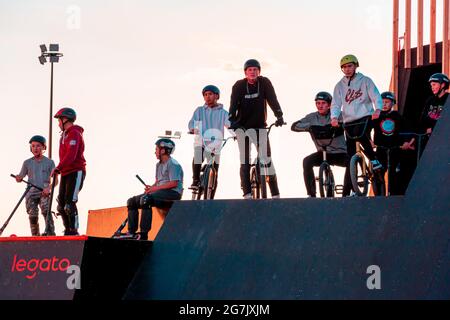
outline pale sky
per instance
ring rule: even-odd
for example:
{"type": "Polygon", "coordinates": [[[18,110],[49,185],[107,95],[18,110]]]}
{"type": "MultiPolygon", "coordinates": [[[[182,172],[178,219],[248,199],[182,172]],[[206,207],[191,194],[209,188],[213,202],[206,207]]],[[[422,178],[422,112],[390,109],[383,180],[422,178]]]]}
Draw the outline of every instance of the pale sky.
{"type": "MultiPolygon", "coordinates": [[[[16,183],[8,174],[18,173],[24,160],[30,158],[28,141],[35,133],[48,137],[50,65],[41,66],[38,61],[40,43],[59,43],[64,56],[59,64],[55,65],[54,110],[68,105],[78,112],[77,124],[85,129],[87,176],[79,197],[80,231],[85,232],[88,210],[124,206],[129,197],[144,192],[134,175],[138,174],[148,183],[153,183],[155,166],[154,141],[167,129],[187,132],[187,125],[195,108],[203,104],[201,89],[208,84],[216,84],[222,92],[220,101],[228,111],[232,84],[243,77],[243,63],[251,57],[262,61],[262,75],[271,78],[289,126],[273,130],[271,144],[282,198],[306,197],[301,168],[302,158],[316,150],[308,135],[290,132],[290,125],[315,109],[314,95],[323,90],[331,92],[342,76],[339,66],[339,59],[348,52],[357,55],[361,66],[359,71],[373,79],[380,91],[388,90],[391,73],[392,1],[325,1],[252,0],[244,1],[48,1],[0,0],[0,48],[2,53],[0,61],[0,103],[3,119],[0,129],[4,144],[0,168],[0,224],[4,222],[23,192],[26,185],[16,183]]],[[[241,199],[237,144],[229,144],[223,151],[217,195],[219,199],[241,199]]],[[[192,149],[193,138],[184,134],[181,140],[176,140],[177,147],[174,157],[182,164],[185,174],[185,199],[190,199],[192,149]]],[[[23,203],[3,235],[30,235],[28,219],[23,203]]],[[[54,142],[53,158],[58,163],[58,144],[54,142]]],[[[54,141],[58,141],[59,129],[54,121],[54,141]]],[[[62,233],[62,220],[57,219],[57,235],[62,233]]],[[[336,168],[338,178],[342,177],[342,169],[336,168]]],[[[270,110],[269,122],[275,119],[270,110]]]]}

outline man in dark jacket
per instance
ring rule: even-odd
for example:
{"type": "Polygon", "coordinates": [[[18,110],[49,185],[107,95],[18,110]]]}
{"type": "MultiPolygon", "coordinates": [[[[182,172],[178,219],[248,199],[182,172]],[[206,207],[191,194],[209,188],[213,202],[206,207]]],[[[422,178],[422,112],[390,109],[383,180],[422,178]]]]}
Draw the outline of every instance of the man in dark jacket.
{"type": "Polygon", "coordinates": [[[270,144],[267,135],[267,104],[269,104],[277,119],[276,126],[284,125],[283,114],[274,89],[271,82],[268,78],[260,76],[261,66],[257,60],[252,59],[245,62],[244,69],[246,78],[236,82],[232,89],[230,108],[229,112],[231,125],[230,129],[242,129],[237,131],[241,163],[240,171],[241,185],[245,199],[251,199],[250,168],[250,143],[256,144],[261,163],[268,167],[269,185],[273,199],[280,197],[275,171],[272,163],[270,159],[271,155],[270,144]]]}

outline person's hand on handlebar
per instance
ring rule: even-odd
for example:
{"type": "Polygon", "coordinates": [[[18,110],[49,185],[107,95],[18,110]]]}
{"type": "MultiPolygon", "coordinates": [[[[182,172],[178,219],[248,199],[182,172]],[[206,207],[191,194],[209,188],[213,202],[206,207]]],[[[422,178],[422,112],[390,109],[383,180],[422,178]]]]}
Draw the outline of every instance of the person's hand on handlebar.
{"type": "Polygon", "coordinates": [[[415,146],[414,145],[415,141],[414,137],[410,142],[405,142],[400,148],[405,151],[410,150],[415,150],[415,146]]]}
{"type": "Polygon", "coordinates": [[[234,122],[230,124],[229,130],[237,131],[236,130],[240,128],[241,128],[241,126],[238,122],[234,122]]]}
{"type": "Polygon", "coordinates": [[[380,117],[381,111],[380,109],[375,109],[377,110],[373,113],[372,118],[372,120],[376,120],[380,117]]]}
{"type": "Polygon", "coordinates": [[[16,182],[18,182],[18,183],[22,182],[23,178],[21,176],[17,175],[15,177],[16,182]]]}
{"type": "Polygon", "coordinates": [[[286,124],[284,121],[283,117],[278,117],[275,123],[276,128],[277,127],[281,127],[286,124]]]}
{"type": "Polygon", "coordinates": [[[339,126],[339,122],[337,118],[332,118],[331,122],[331,126],[335,128],[338,128],[339,126]]]}

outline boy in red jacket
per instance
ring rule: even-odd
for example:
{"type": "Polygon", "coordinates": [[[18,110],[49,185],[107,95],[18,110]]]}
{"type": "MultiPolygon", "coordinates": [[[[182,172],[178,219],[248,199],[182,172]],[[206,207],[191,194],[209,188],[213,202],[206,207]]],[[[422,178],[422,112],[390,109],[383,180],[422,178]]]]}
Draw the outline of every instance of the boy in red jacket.
{"type": "Polygon", "coordinates": [[[86,172],[86,161],[84,157],[84,151],[83,128],[74,124],[76,117],[76,112],[70,108],[63,108],[55,114],[54,118],[58,119],[59,128],[63,131],[61,136],[59,152],[60,162],[52,172],[52,176],[55,174],[61,174],[59,193],[57,200],[58,203],[57,210],[62,217],[65,229],[64,235],[78,235],[78,213],[76,204],[78,200],[78,196],[79,192],[82,188],[86,172]]]}

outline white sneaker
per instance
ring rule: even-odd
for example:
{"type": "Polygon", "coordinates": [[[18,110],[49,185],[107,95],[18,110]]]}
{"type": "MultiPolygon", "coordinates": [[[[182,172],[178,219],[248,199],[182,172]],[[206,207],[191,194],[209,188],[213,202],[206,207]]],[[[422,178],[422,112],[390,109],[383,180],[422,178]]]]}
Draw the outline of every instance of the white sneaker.
{"type": "Polygon", "coordinates": [[[281,198],[280,195],[276,195],[272,196],[272,199],[280,199],[281,198]]]}
{"type": "Polygon", "coordinates": [[[246,200],[251,200],[253,198],[251,193],[245,195],[242,197],[246,200]]]}

